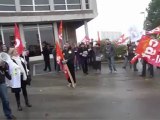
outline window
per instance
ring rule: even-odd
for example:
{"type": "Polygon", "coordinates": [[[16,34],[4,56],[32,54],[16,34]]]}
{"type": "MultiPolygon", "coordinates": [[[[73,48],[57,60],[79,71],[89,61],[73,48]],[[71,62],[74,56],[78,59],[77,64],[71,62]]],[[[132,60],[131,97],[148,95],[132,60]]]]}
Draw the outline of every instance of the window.
{"type": "Polygon", "coordinates": [[[49,0],[21,0],[20,3],[21,7],[21,11],[49,11],[50,9],[49,0]]]}
{"type": "Polygon", "coordinates": [[[24,26],[24,34],[26,43],[26,47],[29,51],[30,52],[30,56],[37,56],[41,55],[40,43],[39,38],[38,30],[37,25],[32,25],[34,26],[24,26]]]}
{"type": "Polygon", "coordinates": [[[54,1],[54,6],[55,10],[72,10],[81,9],[81,4],[80,0],[54,0],[53,3],[54,1]]]}
{"type": "Polygon", "coordinates": [[[81,9],[81,6],[79,5],[68,5],[68,9],[81,9]]]}
{"type": "Polygon", "coordinates": [[[42,44],[45,40],[48,44],[49,42],[50,48],[53,48],[54,42],[54,34],[53,30],[52,25],[40,25],[40,30],[41,42],[42,44]]]}
{"type": "Polygon", "coordinates": [[[12,27],[3,27],[2,30],[3,30],[3,34],[6,46],[9,47],[13,47],[14,45],[14,28],[12,27]]]}
{"type": "Polygon", "coordinates": [[[54,0],[54,4],[57,4],[55,5],[60,4],[65,4],[65,0],[54,0]]]}
{"type": "Polygon", "coordinates": [[[87,9],[89,9],[89,0],[85,0],[86,8],[87,9]]]}
{"type": "Polygon", "coordinates": [[[0,0],[0,11],[16,11],[15,4],[15,0],[0,0]]]}
{"type": "Polygon", "coordinates": [[[80,0],[67,0],[67,4],[80,4],[80,0]]]}
{"type": "Polygon", "coordinates": [[[41,4],[46,5],[44,4],[49,5],[49,1],[47,0],[35,0],[35,3],[36,5],[41,4]]]}
{"type": "Polygon", "coordinates": [[[32,0],[20,0],[20,5],[32,5],[33,4],[32,0]]]}
{"type": "Polygon", "coordinates": [[[24,26],[24,33],[26,44],[27,49],[30,51],[30,56],[37,56],[41,55],[41,49],[40,47],[44,41],[45,41],[51,45],[51,48],[54,44],[54,35],[52,25],[28,25],[24,26]]]}
{"type": "Polygon", "coordinates": [[[0,0],[0,4],[15,4],[15,0],[0,0]]]}

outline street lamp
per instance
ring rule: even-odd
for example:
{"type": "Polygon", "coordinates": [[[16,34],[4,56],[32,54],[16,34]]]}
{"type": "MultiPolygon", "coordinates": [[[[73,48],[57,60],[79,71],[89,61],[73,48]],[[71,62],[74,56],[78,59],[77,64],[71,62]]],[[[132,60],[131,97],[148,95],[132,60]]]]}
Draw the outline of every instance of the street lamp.
{"type": "Polygon", "coordinates": [[[143,28],[145,31],[146,27],[146,23],[145,25],[146,19],[145,12],[140,12],[140,15],[141,13],[144,17],[143,16],[144,22],[144,26],[143,28]]]}

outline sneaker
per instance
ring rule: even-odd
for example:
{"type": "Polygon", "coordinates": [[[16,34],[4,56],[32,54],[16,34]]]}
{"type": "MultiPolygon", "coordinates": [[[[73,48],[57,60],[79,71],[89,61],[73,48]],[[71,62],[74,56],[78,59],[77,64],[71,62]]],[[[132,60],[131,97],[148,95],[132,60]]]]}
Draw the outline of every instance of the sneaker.
{"type": "Polygon", "coordinates": [[[138,71],[138,69],[134,69],[134,71],[138,71]]]}
{"type": "Polygon", "coordinates": [[[22,107],[20,106],[18,106],[18,111],[22,111],[22,107]]]}
{"type": "Polygon", "coordinates": [[[73,85],[70,83],[66,86],[71,87],[73,85]]]}
{"type": "Polygon", "coordinates": [[[145,75],[141,74],[142,75],[138,75],[141,77],[145,77],[145,75]]]}
{"type": "Polygon", "coordinates": [[[72,86],[74,89],[76,87],[76,83],[75,82],[72,86]]]}
{"type": "Polygon", "coordinates": [[[121,67],[124,69],[126,69],[126,67],[121,67]]]}
{"type": "Polygon", "coordinates": [[[7,116],[7,120],[16,120],[16,117],[14,115],[12,115],[8,117],[7,116]]]}

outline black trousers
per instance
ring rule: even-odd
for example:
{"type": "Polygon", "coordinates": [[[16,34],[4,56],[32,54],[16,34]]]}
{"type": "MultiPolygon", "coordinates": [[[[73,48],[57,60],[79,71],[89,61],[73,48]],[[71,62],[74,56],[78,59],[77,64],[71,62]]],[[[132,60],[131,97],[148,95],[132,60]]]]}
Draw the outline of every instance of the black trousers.
{"type": "Polygon", "coordinates": [[[24,97],[24,99],[26,104],[28,104],[29,100],[28,102],[28,96],[27,92],[26,85],[25,81],[21,81],[21,88],[12,88],[12,92],[16,93],[15,94],[17,105],[18,106],[20,106],[21,105],[20,100],[20,95],[21,89],[24,97]]]}
{"type": "Polygon", "coordinates": [[[146,76],[146,70],[147,64],[148,64],[148,70],[150,74],[150,76],[154,76],[154,72],[153,65],[147,63],[147,62],[148,61],[144,60],[143,61],[142,67],[143,65],[142,70],[142,76],[146,76]]]}
{"type": "Polygon", "coordinates": [[[88,74],[88,67],[87,58],[85,58],[84,60],[83,58],[81,65],[82,63],[82,67],[83,73],[88,74]]]}
{"type": "Polygon", "coordinates": [[[45,64],[45,66],[44,70],[47,70],[47,68],[51,71],[50,59],[48,60],[44,60],[45,64]]]}
{"type": "Polygon", "coordinates": [[[94,68],[97,70],[101,70],[101,61],[95,61],[94,64],[94,68]]]}
{"type": "MultiPolygon", "coordinates": [[[[73,79],[74,83],[76,83],[75,71],[74,64],[72,64],[68,63],[67,66],[68,64],[68,68],[70,72],[73,79]]],[[[69,83],[72,83],[70,77],[68,80],[69,83]]]]}

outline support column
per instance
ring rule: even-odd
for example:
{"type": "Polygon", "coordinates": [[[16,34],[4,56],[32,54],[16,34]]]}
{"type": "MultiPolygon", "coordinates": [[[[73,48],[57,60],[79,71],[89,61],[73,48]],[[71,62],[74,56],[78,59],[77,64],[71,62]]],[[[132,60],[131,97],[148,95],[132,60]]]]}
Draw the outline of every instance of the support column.
{"type": "Polygon", "coordinates": [[[81,9],[84,10],[86,9],[86,5],[85,0],[81,0],[81,9]]]}
{"type": "Polygon", "coordinates": [[[54,11],[54,1],[53,0],[49,0],[50,8],[51,11],[54,11]]]}
{"type": "Polygon", "coordinates": [[[20,0],[15,0],[16,11],[19,12],[21,11],[20,4],[20,0]]]}
{"type": "Polygon", "coordinates": [[[54,22],[53,25],[54,34],[55,40],[56,42],[59,38],[58,35],[58,31],[57,22],[54,22]]]}
{"type": "Polygon", "coordinates": [[[88,26],[87,21],[84,21],[85,33],[85,35],[89,37],[88,28],[88,26]]]}
{"type": "Polygon", "coordinates": [[[19,24],[19,28],[20,34],[21,39],[24,46],[25,47],[26,47],[26,43],[24,33],[23,25],[21,24],[19,24]]]}
{"type": "Polygon", "coordinates": [[[1,31],[2,43],[5,44],[4,36],[3,31],[2,25],[1,27],[1,31]]]}

